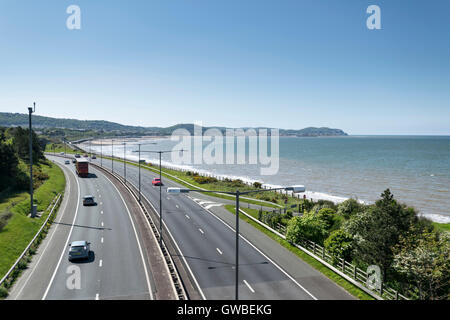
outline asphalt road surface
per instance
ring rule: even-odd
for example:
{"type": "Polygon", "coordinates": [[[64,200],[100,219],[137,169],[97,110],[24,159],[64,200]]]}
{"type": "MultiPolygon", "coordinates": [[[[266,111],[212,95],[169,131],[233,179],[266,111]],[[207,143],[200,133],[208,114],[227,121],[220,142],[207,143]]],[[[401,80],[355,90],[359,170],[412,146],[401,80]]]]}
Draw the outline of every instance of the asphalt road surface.
{"type": "MultiPolygon", "coordinates": [[[[226,200],[195,193],[176,195],[169,195],[166,191],[167,187],[183,187],[163,177],[162,203],[164,223],[177,244],[197,284],[204,299],[235,299],[235,245],[234,216],[221,206],[226,200]]],[[[300,300],[323,299],[355,299],[351,295],[274,241],[241,220],[242,237],[240,241],[239,254],[239,298],[260,300],[269,299],[296,299],[300,300]]],[[[159,213],[159,187],[152,186],[151,180],[159,175],[141,168],[141,188],[143,196],[147,198],[159,213]]],[[[130,165],[126,165],[126,177],[128,182],[138,186],[138,167],[130,165]]],[[[93,162],[111,170],[112,161],[98,158],[93,162]]],[[[114,161],[114,172],[125,176],[123,163],[114,161]]]]}
{"type": "Polygon", "coordinates": [[[90,168],[90,175],[87,179],[77,177],[72,163],[66,165],[63,158],[49,156],[48,158],[61,164],[67,180],[65,195],[58,215],[48,235],[39,248],[38,252],[29,267],[17,282],[10,293],[9,299],[153,299],[150,270],[144,257],[135,229],[133,221],[126,205],[117,189],[100,171],[90,168]],[[70,262],[68,258],[68,244],[77,240],[88,240],[91,244],[90,259],[70,262]],[[86,195],[93,195],[98,205],[86,207],[82,205],[82,198],[86,195]]]}

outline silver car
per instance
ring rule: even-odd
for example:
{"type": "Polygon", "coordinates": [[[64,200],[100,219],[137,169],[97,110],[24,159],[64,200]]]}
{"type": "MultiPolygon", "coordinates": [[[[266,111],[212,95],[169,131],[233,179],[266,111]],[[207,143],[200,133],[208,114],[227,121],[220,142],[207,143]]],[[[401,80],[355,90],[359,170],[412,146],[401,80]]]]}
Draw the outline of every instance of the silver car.
{"type": "Polygon", "coordinates": [[[90,242],[84,241],[75,241],[68,245],[70,246],[69,253],[69,258],[68,256],[69,261],[71,261],[75,259],[89,259],[90,247],[90,242]]]}

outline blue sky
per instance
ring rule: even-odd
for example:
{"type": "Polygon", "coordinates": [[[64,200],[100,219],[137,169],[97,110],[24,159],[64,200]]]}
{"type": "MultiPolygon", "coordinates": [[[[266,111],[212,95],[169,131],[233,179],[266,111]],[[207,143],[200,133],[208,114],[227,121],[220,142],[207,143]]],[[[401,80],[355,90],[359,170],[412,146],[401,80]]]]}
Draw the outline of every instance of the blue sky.
{"type": "Polygon", "coordinates": [[[83,119],[103,119],[132,125],[161,126],[200,121],[205,125],[238,126],[264,126],[297,129],[309,126],[327,126],[342,129],[351,134],[450,134],[450,2],[446,0],[416,1],[347,0],[343,1],[321,0],[270,1],[266,0],[114,1],[91,0],[51,1],[1,0],[0,5],[0,111],[25,113],[32,102],[37,101],[37,115],[83,119]],[[66,25],[66,7],[76,3],[81,9],[81,30],[67,30],[66,25]],[[381,30],[368,30],[366,26],[366,7],[376,3],[381,9],[381,30]]]}

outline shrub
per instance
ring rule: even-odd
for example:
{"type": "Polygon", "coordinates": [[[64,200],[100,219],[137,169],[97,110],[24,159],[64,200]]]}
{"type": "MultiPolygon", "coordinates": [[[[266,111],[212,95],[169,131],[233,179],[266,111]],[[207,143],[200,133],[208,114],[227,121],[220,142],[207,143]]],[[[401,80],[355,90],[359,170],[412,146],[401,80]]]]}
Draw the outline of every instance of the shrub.
{"type": "Polygon", "coordinates": [[[350,198],[339,204],[338,207],[337,214],[344,217],[345,219],[349,219],[352,216],[359,212],[363,211],[364,207],[364,205],[359,203],[356,199],[350,198]]]}
{"type": "MultiPolygon", "coordinates": [[[[324,245],[326,250],[328,250],[333,257],[337,257],[342,258],[346,260],[351,260],[351,258],[353,247],[353,240],[352,236],[343,230],[336,230],[331,233],[329,237],[325,240],[324,245]]],[[[338,260],[334,258],[335,262],[338,260]]]]}
{"type": "Polygon", "coordinates": [[[8,291],[4,286],[0,286],[0,298],[6,298],[8,295],[8,291]]]}
{"type": "Polygon", "coordinates": [[[255,188],[260,189],[262,187],[262,183],[258,182],[254,182],[253,185],[255,188]]]}
{"type": "Polygon", "coordinates": [[[287,232],[286,236],[288,241],[295,243],[300,243],[301,239],[304,238],[315,242],[319,244],[323,244],[324,239],[326,238],[328,233],[325,225],[323,221],[319,219],[312,214],[306,214],[301,217],[293,217],[289,222],[287,228],[287,232]]]}
{"type": "Polygon", "coordinates": [[[200,184],[214,183],[218,181],[216,178],[212,177],[206,177],[200,176],[196,175],[198,176],[193,176],[194,181],[200,184]]]}

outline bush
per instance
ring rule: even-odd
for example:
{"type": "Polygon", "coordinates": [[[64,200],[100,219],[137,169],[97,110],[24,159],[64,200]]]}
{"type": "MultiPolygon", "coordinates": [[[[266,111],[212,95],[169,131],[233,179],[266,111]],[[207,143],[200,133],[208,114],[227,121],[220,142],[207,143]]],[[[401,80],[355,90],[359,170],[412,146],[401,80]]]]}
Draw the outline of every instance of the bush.
{"type": "MultiPolygon", "coordinates": [[[[324,245],[326,250],[328,250],[333,257],[337,257],[342,258],[348,261],[352,259],[351,258],[353,247],[353,239],[351,235],[346,232],[342,230],[337,230],[332,232],[329,237],[325,240],[324,245]]],[[[338,262],[336,258],[334,262],[338,262]]]]}
{"type": "Polygon", "coordinates": [[[0,298],[6,298],[8,295],[8,291],[4,286],[0,286],[0,298]]]}
{"type": "Polygon", "coordinates": [[[219,181],[216,178],[212,177],[206,177],[200,176],[196,175],[198,176],[193,176],[194,181],[200,184],[214,183],[219,181]]]}
{"type": "Polygon", "coordinates": [[[262,187],[262,183],[258,182],[254,182],[253,185],[256,189],[260,189],[262,187]]]}
{"type": "Polygon", "coordinates": [[[306,214],[301,217],[293,217],[289,222],[287,228],[287,232],[286,237],[288,241],[295,243],[299,243],[304,238],[315,242],[319,244],[323,244],[323,242],[327,236],[328,233],[324,222],[316,217],[312,214],[306,214]]]}
{"type": "Polygon", "coordinates": [[[344,217],[346,219],[348,219],[355,214],[364,210],[364,205],[359,203],[356,199],[350,198],[339,204],[338,207],[337,214],[344,217]]]}

